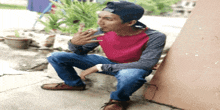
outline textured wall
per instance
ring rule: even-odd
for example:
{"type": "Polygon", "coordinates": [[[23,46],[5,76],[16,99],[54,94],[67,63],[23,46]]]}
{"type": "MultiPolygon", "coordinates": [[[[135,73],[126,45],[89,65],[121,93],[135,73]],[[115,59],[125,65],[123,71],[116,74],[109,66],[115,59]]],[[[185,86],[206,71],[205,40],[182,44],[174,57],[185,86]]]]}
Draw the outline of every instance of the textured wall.
{"type": "Polygon", "coordinates": [[[220,107],[220,77],[219,73],[220,69],[220,20],[220,11],[219,3],[220,5],[220,0],[209,0],[209,2],[206,0],[199,0],[196,6],[189,17],[176,40],[170,49],[167,56],[153,78],[150,83],[155,85],[148,88],[145,93],[145,99],[153,100],[157,102],[175,106],[185,109],[198,110],[218,110],[220,107]]]}

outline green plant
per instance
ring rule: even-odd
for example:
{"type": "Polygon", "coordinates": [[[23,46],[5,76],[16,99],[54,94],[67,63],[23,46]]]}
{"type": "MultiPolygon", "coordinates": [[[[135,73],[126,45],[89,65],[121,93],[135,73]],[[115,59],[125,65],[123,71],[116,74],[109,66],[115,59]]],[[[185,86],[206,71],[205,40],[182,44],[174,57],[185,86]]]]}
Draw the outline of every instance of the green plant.
{"type": "Polygon", "coordinates": [[[137,1],[136,3],[143,7],[150,15],[159,15],[167,12],[171,12],[172,11],[171,6],[172,5],[178,2],[179,1],[181,0],[129,0],[127,1],[133,2],[137,1]]]}
{"type": "Polygon", "coordinates": [[[55,15],[60,17],[61,22],[58,24],[62,23],[61,24],[63,23],[67,26],[63,27],[59,27],[58,29],[62,31],[60,32],[73,34],[77,32],[79,28],[79,24],[84,22],[85,26],[84,30],[91,29],[95,29],[98,27],[97,20],[98,19],[97,16],[96,12],[101,9],[100,5],[96,3],[88,2],[81,2],[75,1],[71,2],[71,0],[60,0],[61,2],[61,4],[57,3],[58,2],[51,1],[53,4],[57,6],[56,12],[55,15]]]}
{"type": "Polygon", "coordinates": [[[20,37],[19,33],[16,29],[15,31],[15,35],[16,37],[20,37]]]}
{"type": "Polygon", "coordinates": [[[60,25],[64,22],[63,21],[59,22],[58,21],[62,18],[56,14],[53,14],[51,13],[44,16],[49,20],[45,20],[47,21],[45,22],[40,19],[37,20],[42,23],[45,27],[44,29],[46,32],[50,32],[48,31],[52,30],[56,29],[54,30],[59,29],[60,29],[60,25]]]}
{"type": "Polygon", "coordinates": [[[101,4],[99,6],[103,8],[106,7],[107,3],[111,1],[115,1],[113,0],[103,0],[105,1],[100,2],[102,1],[98,2],[97,3],[101,4]]]}
{"type": "Polygon", "coordinates": [[[0,2],[0,9],[13,9],[26,10],[26,6],[15,5],[7,4],[1,4],[0,2]]]}
{"type": "Polygon", "coordinates": [[[180,0],[104,0],[105,2],[104,1],[103,6],[106,6],[107,2],[110,1],[127,1],[132,2],[141,6],[151,15],[159,15],[167,12],[171,12],[172,11],[171,6],[172,5],[178,2],[178,1],[182,1],[180,0]]]}
{"type": "MultiPolygon", "coordinates": [[[[96,11],[99,11],[105,7],[106,7],[107,2],[112,1],[120,1],[118,0],[105,0],[102,4],[98,3],[88,2],[90,1],[84,2],[75,1],[71,2],[71,0],[60,0],[61,4],[54,1],[50,1],[57,7],[55,14],[51,14],[45,15],[48,19],[45,23],[41,20],[39,20],[41,23],[45,25],[45,31],[48,32],[53,29],[57,29],[61,31],[63,33],[68,33],[73,34],[77,32],[79,28],[79,23],[84,23],[85,27],[83,31],[89,29],[94,29],[98,27],[97,20],[98,20],[96,11]],[[61,28],[60,24],[65,24],[66,26],[61,28]]],[[[169,7],[173,4],[181,0],[123,0],[125,1],[129,1],[138,4],[143,7],[146,11],[152,15],[160,15],[160,14],[172,11],[173,10],[169,7]]]]}

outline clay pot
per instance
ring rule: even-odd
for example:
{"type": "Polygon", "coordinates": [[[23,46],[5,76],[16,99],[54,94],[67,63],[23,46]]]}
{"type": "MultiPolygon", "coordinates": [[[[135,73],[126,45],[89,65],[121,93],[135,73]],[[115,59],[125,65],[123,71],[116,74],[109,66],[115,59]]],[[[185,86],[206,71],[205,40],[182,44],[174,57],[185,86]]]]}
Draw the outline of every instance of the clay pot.
{"type": "Polygon", "coordinates": [[[29,48],[29,44],[30,44],[32,39],[30,38],[21,37],[17,37],[13,35],[9,35],[11,36],[6,36],[5,38],[5,42],[9,47],[19,49],[25,49],[29,48]]]}

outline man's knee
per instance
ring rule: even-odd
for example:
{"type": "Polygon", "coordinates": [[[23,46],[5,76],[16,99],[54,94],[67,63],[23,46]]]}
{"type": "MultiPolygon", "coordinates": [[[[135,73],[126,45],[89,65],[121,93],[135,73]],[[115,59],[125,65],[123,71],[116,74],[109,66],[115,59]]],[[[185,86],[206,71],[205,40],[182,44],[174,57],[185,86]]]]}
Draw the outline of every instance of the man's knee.
{"type": "Polygon", "coordinates": [[[141,69],[122,69],[124,70],[120,70],[116,76],[116,78],[118,78],[125,81],[129,80],[127,81],[132,80],[137,79],[137,80],[141,78],[142,79],[144,79],[147,74],[149,74],[148,71],[141,69]]]}
{"type": "Polygon", "coordinates": [[[66,52],[54,52],[52,53],[47,56],[47,60],[50,62],[52,62],[56,60],[62,59],[62,57],[65,57],[66,52]]]}
{"type": "Polygon", "coordinates": [[[143,75],[148,71],[141,69],[123,69],[118,72],[119,75],[128,76],[136,76],[143,75]]]}
{"type": "Polygon", "coordinates": [[[58,57],[66,53],[67,52],[53,52],[47,55],[49,56],[46,57],[50,57],[50,56],[54,57],[58,57]]]}

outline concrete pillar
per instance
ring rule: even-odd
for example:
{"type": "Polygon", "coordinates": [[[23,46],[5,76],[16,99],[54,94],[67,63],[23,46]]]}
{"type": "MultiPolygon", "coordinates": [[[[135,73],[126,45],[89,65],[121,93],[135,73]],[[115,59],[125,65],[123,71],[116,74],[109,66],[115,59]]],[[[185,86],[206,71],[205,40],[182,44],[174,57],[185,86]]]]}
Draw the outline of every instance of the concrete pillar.
{"type": "Polygon", "coordinates": [[[162,63],[160,67],[153,78],[150,83],[152,84],[145,92],[145,99],[152,100],[161,103],[175,106],[179,108],[185,109],[198,110],[220,110],[220,10],[219,3],[220,5],[220,0],[199,0],[184,26],[181,31],[178,37],[174,43],[171,47],[165,59],[162,63]]]}

